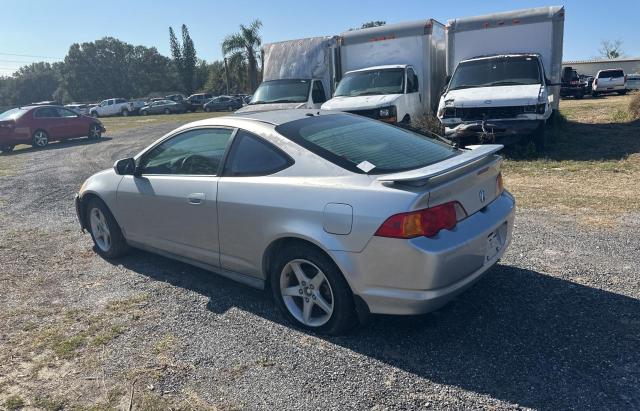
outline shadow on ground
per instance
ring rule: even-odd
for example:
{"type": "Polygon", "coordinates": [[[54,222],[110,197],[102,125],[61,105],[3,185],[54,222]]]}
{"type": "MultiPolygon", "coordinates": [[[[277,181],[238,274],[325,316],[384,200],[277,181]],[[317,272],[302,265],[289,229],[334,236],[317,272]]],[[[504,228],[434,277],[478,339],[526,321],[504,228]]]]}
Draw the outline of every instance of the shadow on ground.
{"type": "MultiPolygon", "coordinates": [[[[321,337],[328,341],[437,383],[452,385],[524,406],[545,409],[640,409],[640,300],[581,285],[533,271],[506,265],[498,265],[474,287],[439,311],[422,316],[406,317],[377,316],[349,335],[340,337],[321,337]]],[[[144,252],[137,251],[118,262],[130,269],[156,280],[195,291],[209,298],[208,308],[217,314],[235,307],[286,326],[267,293],[240,285],[208,272],[144,252]]]]}
{"type": "Polygon", "coordinates": [[[92,139],[84,138],[70,139],[57,142],[52,142],[43,148],[31,147],[20,149],[10,152],[4,152],[0,153],[0,156],[13,156],[41,151],[57,150],[76,146],[91,145],[100,143],[112,140],[112,137],[103,137],[96,139],[92,139]]]}

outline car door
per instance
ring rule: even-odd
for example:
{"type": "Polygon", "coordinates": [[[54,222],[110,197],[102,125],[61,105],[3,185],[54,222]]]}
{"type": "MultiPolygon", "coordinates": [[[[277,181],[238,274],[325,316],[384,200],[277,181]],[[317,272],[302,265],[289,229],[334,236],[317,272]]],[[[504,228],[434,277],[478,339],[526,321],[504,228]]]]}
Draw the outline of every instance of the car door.
{"type": "Polygon", "coordinates": [[[128,241],[157,249],[219,267],[218,221],[216,207],[218,176],[221,163],[235,129],[206,127],[186,130],[164,140],[137,159],[136,176],[124,176],[118,188],[117,197],[118,216],[128,241]]]}
{"type": "Polygon", "coordinates": [[[291,166],[294,162],[288,155],[275,146],[260,137],[239,128],[235,136],[227,158],[223,172],[218,184],[218,214],[220,242],[220,260],[222,268],[260,278],[262,274],[262,258],[267,242],[272,238],[270,219],[273,215],[274,192],[271,183],[273,179],[272,175],[291,166]]]}
{"type": "Polygon", "coordinates": [[[60,107],[57,108],[58,114],[61,119],[63,132],[63,136],[60,138],[69,138],[80,137],[88,135],[89,129],[85,121],[82,120],[78,114],[70,110],[65,108],[60,107]]]}
{"type": "MultiPolygon", "coordinates": [[[[407,111],[412,119],[416,119],[421,114],[422,108],[421,97],[419,87],[419,83],[417,75],[412,67],[408,67],[406,71],[406,93],[407,111]]],[[[398,118],[397,121],[402,121],[402,118],[398,118]]]]}
{"type": "Polygon", "coordinates": [[[48,133],[50,140],[57,140],[65,137],[65,126],[64,119],[61,118],[56,107],[40,107],[34,113],[34,122],[32,134],[38,129],[41,129],[48,133]]]}

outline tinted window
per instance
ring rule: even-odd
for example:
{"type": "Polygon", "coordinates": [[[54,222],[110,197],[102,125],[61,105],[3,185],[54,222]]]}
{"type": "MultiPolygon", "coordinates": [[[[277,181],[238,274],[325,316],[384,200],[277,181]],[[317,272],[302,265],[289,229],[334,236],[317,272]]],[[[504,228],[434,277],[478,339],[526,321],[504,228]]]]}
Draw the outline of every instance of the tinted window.
{"type": "Polygon", "coordinates": [[[280,150],[264,140],[245,131],[239,130],[233,144],[225,170],[224,174],[230,176],[246,176],[267,175],[275,173],[291,165],[292,161],[289,157],[280,150]]]}
{"type": "Polygon", "coordinates": [[[475,87],[483,87],[511,85],[541,84],[541,74],[538,59],[534,57],[529,57],[521,56],[519,57],[504,57],[461,62],[457,67],[451,80],[449,88],[451,90],[475,87]]]}
{"type": "Polygon", "coordinates": [[[275,103],[287,103],[306,102],[308,99],[310,84],[310,80],[274,80],[272,81],[266,81],[260,84],[253,96],[250,104],[275,103]]]}
{"type": "Polygon", "coordinates": [[[341,114],[333,114],[310,117],[286,123],[276,127],[276,131],[311,151],[344,168],[357,173],[364,173],[367,169],[365,161],[370,163],[375,167],[368,173],[377,174],[419,168],[435,163],[456,155],[459,151],[415,133],[377,121],[353,115],[341,114]]]}
{"type": "Polygon", "coordinates": [[[314,103],[324,103],[326,100],[326,96],[324,90],[324,88],[321,81],[315,81],[313,85],[312,94],[312,99],[314,103]]]}
{"type": "Polygon", "coordinates": [[[57,109],[53,107],[47,107],[39,109],[35,112],[35,117],[38,118],[55,118],[59,117],[59,115],[57,109]]]}
{"type": "Polygon", "coordinates": [[[225,151],[233,131],[229,129],[197,129],[184,132],[171,138],[153,149],[144,156],[140,164],[143,174],[203,175],[217,175],[225,151]]]}
{"type": "Polygon", "coordinates": [[[60,117],[73,118],[77,118],[78,116],[76,113],[70,110],[62,108],[57,108],[58,116],[60,117]]]}
{"type": "Polygon", "coordinates": [[[346,74],[339,83],[336,89],[335,96],[354,96],[369,95],[392,94],[402,94],[404,90],[404,82],[405,70],[401,68],[395,69],[374,70],[355,72],[346,74]]]}

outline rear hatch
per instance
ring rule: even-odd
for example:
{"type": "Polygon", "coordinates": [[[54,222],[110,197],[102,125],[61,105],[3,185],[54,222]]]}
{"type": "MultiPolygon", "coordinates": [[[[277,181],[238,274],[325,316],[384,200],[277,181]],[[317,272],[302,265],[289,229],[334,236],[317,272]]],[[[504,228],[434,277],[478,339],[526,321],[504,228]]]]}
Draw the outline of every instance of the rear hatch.
{"type": "Polygon", "coordinates": [[[406,172],[380,176],[379,181],[418,186],[422,187],[424,193],[416,201],[416,208],[432,207],[454,201],[459,203],[464,209],[467,216],[474,214],[492,202],[500,194],[502,183],[498,181],[501,168],[501,157],[494,154],[504,146],[500,145],[482,145],[480,146],[472,146],[462,154],[423,168],[406,172]]]}

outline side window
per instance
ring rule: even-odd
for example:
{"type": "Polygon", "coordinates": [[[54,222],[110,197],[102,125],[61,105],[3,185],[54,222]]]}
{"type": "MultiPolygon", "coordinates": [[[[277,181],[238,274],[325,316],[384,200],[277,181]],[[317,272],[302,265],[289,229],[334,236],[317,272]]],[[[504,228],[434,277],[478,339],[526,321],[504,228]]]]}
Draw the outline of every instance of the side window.
{"type": "Polygon", "coordinates": [[[213,128],[205,128],[186,131],[173,137],[154,148],[142,158],[139,166],[143,174],[182,175],[217,175],[227,146],[233,133],[233,129],[213,128]]]}
{"type": "Polygon", "coordinates": [[[77,118],[78,116],[76,113],[70,110],[63,108],[57,108],[58,115],[59,117],[70,118],[77,118]]]}
{"type": "Polygon", "coordinates": [[[36,111],[34,116],[37,118],[56,118],[60,117],[56,108],[50,107],[46,107],[39,109],[36,111]]]}
{"type": "Polygon", "coordinates": [[[109,105],[113,105],[114,104],[114,100],[108,100],[107,103],[109,105]]]}
{"type": "Polygon", "coordinates": [[[321,81],[314,81],[312,92],[312,97],[313,103],[323,103],[326,101],[326,97],[323,86],[321,81]]]}
{"type": "Polygon", "coordinates": [[[243,130],[239,130],[230,151],[228,159],[225,166],[224,175],[231,176],[259,176],[272,174],[282,170],[293,164],[293,160],[279,149],[260,138],[250,133],[243,130]]]}
{"type": "Polygon", "coordinates": [[[417,92],[419,91],[418,80],[417,76],[412,68],[408,68],[407,73],[407,93],[417,92]]]}

